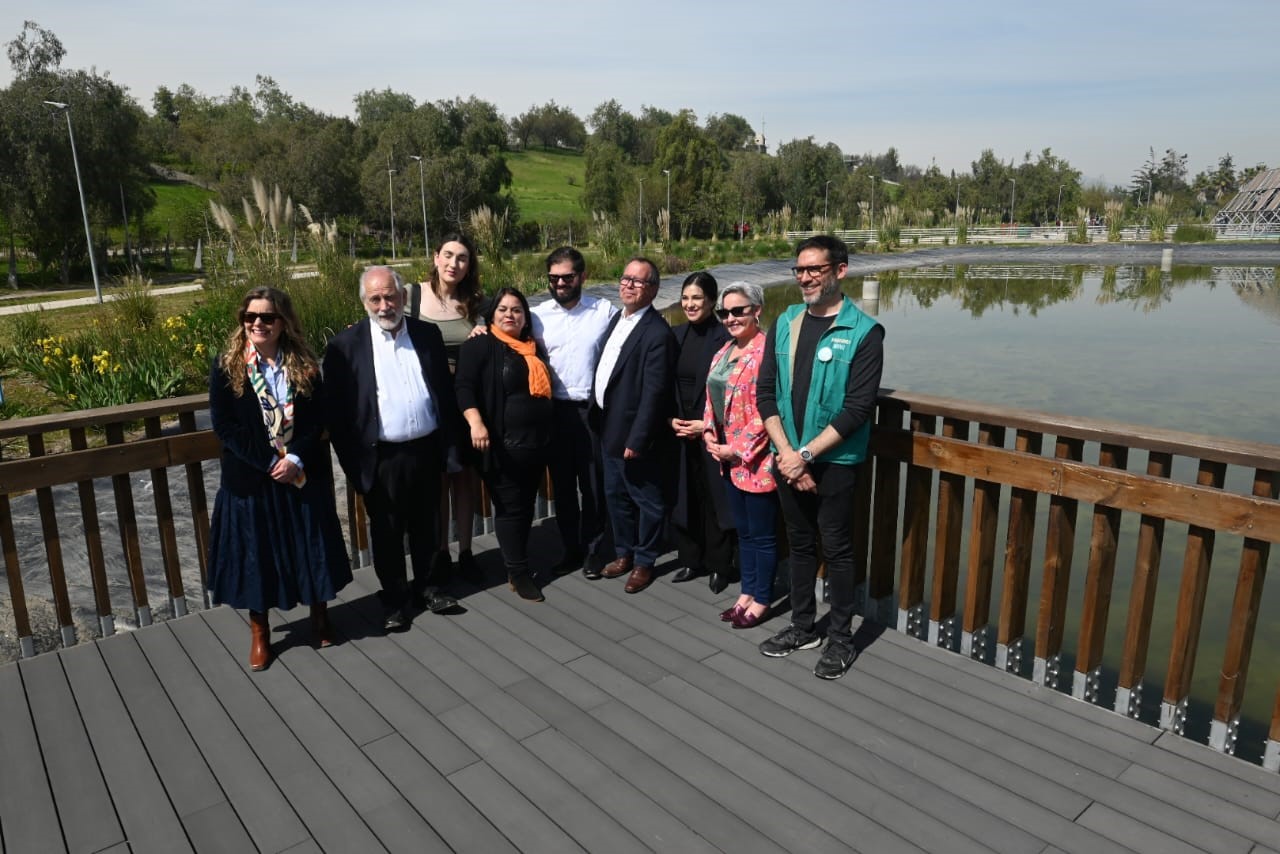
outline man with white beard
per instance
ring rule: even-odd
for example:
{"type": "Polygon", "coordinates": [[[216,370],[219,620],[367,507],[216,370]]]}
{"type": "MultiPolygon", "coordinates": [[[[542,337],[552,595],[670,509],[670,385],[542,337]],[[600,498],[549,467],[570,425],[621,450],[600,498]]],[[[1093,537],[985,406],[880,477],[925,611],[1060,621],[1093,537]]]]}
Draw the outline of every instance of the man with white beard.
{"type": "Polygon", "coordinates": [[[331,441],[350,485],[363,496],[370,521],[373,558],[388,632],[408,628],[413,606],[439,613],[454,608],[457,602],[428,583],[429,564],[436,549],[434,520],[440,501],[441,474],[462,426],[441,333],[436,326],[404,315],[405,285],[400,275],[387,266],[366,268],[360,279],[359,294],[370,319],[347,328],[329,341],[322,361],[331,441]],[[408,584],[404,547],[406,534],[414,569],[412,586],[408,584]]]}

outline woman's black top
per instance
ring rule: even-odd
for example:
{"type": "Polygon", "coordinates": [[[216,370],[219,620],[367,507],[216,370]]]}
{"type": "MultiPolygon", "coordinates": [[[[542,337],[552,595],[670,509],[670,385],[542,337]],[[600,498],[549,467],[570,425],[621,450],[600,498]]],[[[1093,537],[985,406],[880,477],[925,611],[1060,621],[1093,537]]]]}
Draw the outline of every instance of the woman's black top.
{"type": "Polygon", "coordinates": [[[705,402],[706,378],[710,361],[721,344],[722,336],[712,335],[722,325],[712,317],[700,322],[687,324],[688,329],[679,352],[676,368],[676,379],[680,418],[698,420],[702,418],[705,402]]]}

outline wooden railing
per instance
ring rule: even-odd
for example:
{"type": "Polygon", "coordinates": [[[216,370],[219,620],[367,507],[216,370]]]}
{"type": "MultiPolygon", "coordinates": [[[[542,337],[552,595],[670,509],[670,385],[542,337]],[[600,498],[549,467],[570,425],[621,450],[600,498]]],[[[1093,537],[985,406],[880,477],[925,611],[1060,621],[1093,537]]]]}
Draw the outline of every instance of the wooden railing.
{"type": "MultiPolygon", "coordinates": [[[[1271,542],[1280,541],[1280,446],[1256,444],[884,390],[878,405],[871,460],[864,464],[855,503],[854,544],[865,615],[921,639],[978,658],[1095,704],[1114,689],[1116,712],[1138,717],[1144,678],[1162,665],[1148,662],[1154,624],[1173,623],[1158,723],[1183,734],[1217,535],[1239,538],[1240,556],[1209,740],[1218,751],[1234,752],[1271,542]],[[1158,612],[1157,588],[1168,524],[1187,531],[1174,614],[1158,612]],[[1104,649],[1118,572],[1129,588],[1119,660],[1104,665],[1104,649]],[[1083,584],[1072,594],[1071,580],[1082,502],[1090,515],[1083,584]],[[1043,551],[1038,597],[1034,597],[1033,556],[1043,551]],[[997,537],[1003,519],[1005,548],[997,568],[997,537]],[[1118,555],[1132,551],[1132,566],[1118,566],[1118,555]],[[1074,657],[1069,686],[1062,665],[1074,657]]],[[[180,616],[192,601],[206,604],[203,591],[209,520],[203,463],[219,456],[218,440],[196,422],[208,399],[200,395],[148,404],[0,422],[0,535],[13,623],[24,656],[36,654],[25,583],[37,580],[52,601],[63,646],[76,643],[76,610],[97,615],[96,635],[115,630],[112,596],[126,588],[131,621],[144,626],[153,618],[147,576],[164,594],[166,611],[180,616]],[[72,569],[88,576],[93,603],[73,601],[64,550],[84,548],[72,569]],[[15,503],[39,519],[39,531],[18,542],[12,509],[15,503]],[[111,500],[100,502],[93,480],[110,482],[111,500]],[[132,479],[141,473],[148,496],[136,495],[132,479]],[[181,469],[176,502],[170,469],[181,469]],[[137,521],[154,510],[154,526],[137,521]]],[[[347,490],[347,535],[358,563],[368,550],[360,505],[347,490]]],[[[1280,769],[1280,700],[1277,696],[1263,764],[1280,769]]]]}

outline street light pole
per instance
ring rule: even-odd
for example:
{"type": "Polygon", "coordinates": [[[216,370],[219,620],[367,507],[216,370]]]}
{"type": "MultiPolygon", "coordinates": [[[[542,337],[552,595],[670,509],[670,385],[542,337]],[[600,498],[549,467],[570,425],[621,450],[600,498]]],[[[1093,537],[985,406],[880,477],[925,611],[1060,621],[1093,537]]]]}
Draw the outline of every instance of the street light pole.
{"type": "Polygon", "coordinates": [[[82,210],[82,214],[95,293],[98,302],[102,304],[103,298],[87,212],[87,208],[73,132],[69,105],[65,103],[52,101],[42,102],[65,112],[78,190],[82,210]]]}
{"type": "Polygon", "coordinates": [[[666,206],[667,218],[666,234],[664,236],[664,241],[670,242],[671,201],[671,169],[664,169],[663,172],[666,177],[667,202],[666,206]]]}
{"type": "Polygon", "coordinates": [[[396,251],[396,241],[394,211],[394,201],[392,177],[397,170],[389,168],[388,173],[389,199],[390,219],[392,252],[392,259],[396,260],[397,256],[396,251]]]}
{"type": "Polygon", "coordinates": [[[644,241],[643,226],[643,186],[645,178],[640,176],[639,181],[638,225],[639,241],[639,250],[643,252],[644,241]]]}
{"type": "Polygon", "coordinates": [[[1010,216],[1010,226],[1012,230],[1014,222],[1014,203],[1016,195],[1016,178],[1011,178],[1011,193],[1010,216]]]}
{"type": "Polygon", "coordinates": [[[874,232],[875,228],[874,224],[875,196],[875,184],[877,176],[873,175],[871,176],[872,186],[870,216],[870,226],[874,237],[874,232]]]}
{"type": "Polygon", "coordinates": [[[1065,185],[1064,184],[1060,184],[1057,203],[1057,212],[1056,217],[1060,227],[1062,222],[1061,213],[1061,202],[1062,192],[1065,185]]]}
{"type": "Polygon", "coordinates": [[[430,256],[430,246],[426,203],[425,195],[424,161],[422,156],[416,155],[410,155],[410,158],[418,162],[420,174],[420,189],[422,204],[422,208],[424,231],[424,251],[429,258],[430,256]]]}
{"type": "Polygon", "coordinates": [[[825,182],[824,189],[824,215],[823,219],[824,231],[830,232],[828,216],[829,187],[832,182],[833,181],[829,180],[825,182]]]}

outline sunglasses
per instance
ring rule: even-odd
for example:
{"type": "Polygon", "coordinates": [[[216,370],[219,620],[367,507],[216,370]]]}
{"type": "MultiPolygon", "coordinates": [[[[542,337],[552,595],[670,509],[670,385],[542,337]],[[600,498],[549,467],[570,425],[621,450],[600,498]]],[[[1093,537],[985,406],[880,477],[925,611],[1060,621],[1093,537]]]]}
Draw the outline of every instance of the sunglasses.
{"type": "Polygon", "coordinates": [[[715,309],[715,315],[722,320],[726,319],[731,316],[737,318],[741,318],[752,314],[754,307],[749,305],[737,306],[730,308],[715,309]]]}
{"type": "Polygon", "coordinates": [[[252,325],[259,320],[265,325],[269,326],[274,324],[281,316],[274,312],[259,312],[245,311],[242,315],[242,322],[247,325],[252,325]]]}
{"type": "Polygon", "coordinates": [[[575,273],[563,274],[548,274],[547,278],[550,285],[563,284],[571,284],[579,274],[575,273]]]}

